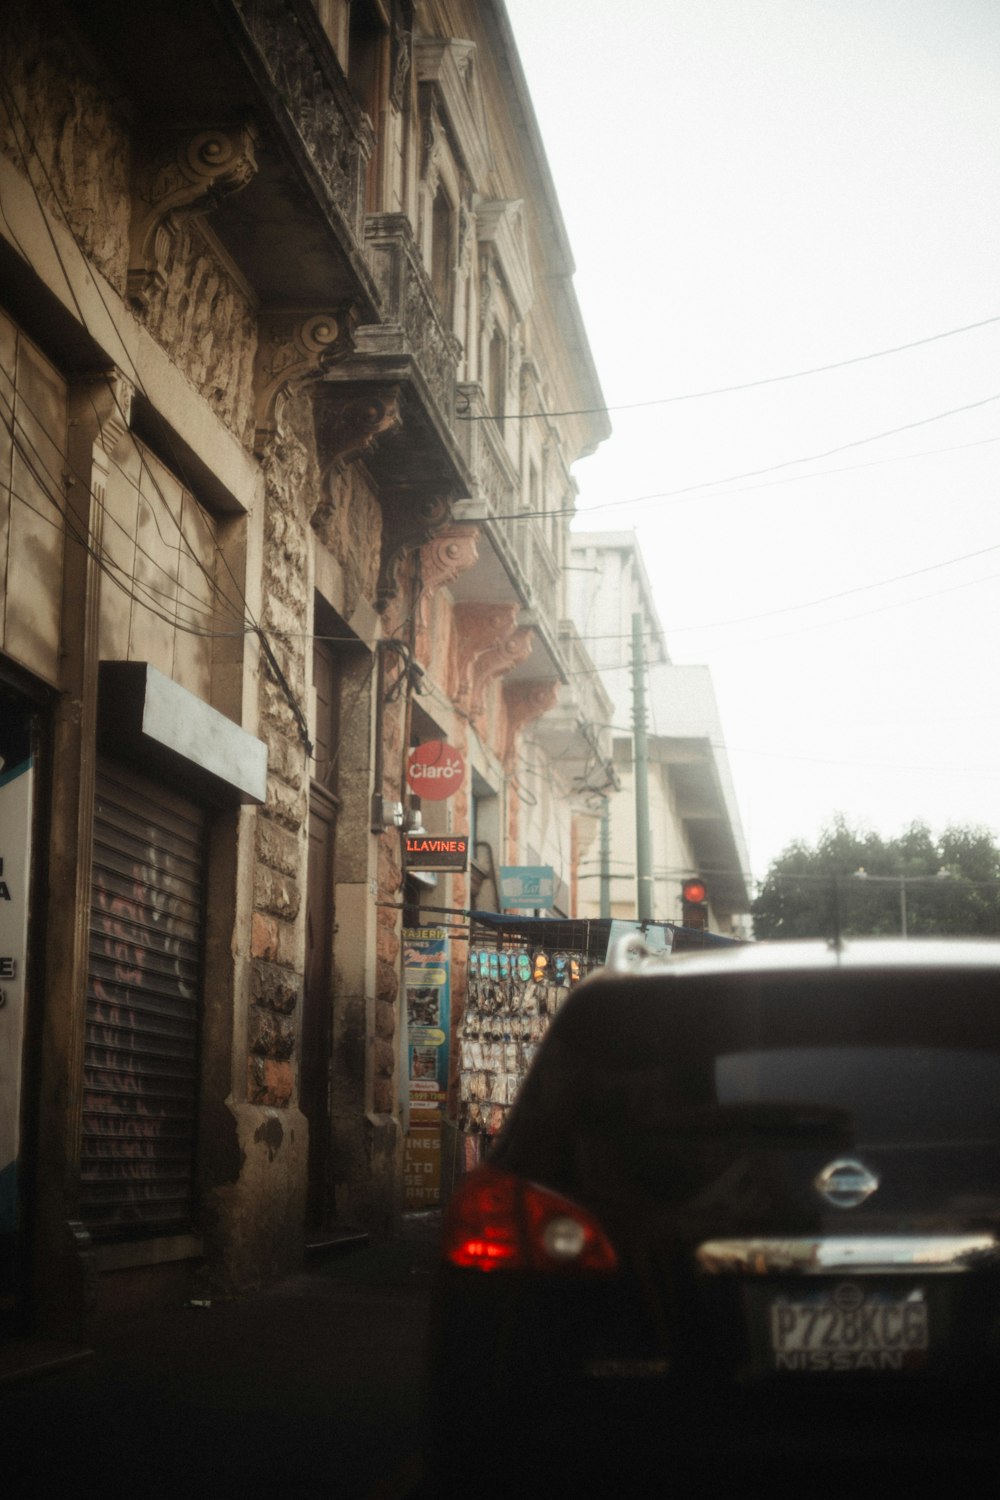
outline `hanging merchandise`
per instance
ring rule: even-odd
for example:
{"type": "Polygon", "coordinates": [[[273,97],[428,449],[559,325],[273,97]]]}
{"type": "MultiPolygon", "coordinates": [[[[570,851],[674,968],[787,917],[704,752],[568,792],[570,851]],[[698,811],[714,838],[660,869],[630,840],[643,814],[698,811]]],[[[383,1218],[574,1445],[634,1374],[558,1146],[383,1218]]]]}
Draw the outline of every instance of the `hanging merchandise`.
{"type": "MultiPolygon", "coordinates": [[[[464,1137],[460,1161],[466,1171],[479,1162],[488,1139],[501,1129],[548,1026],[572,989],[605,962],[614,930],[637,931],[668,951],[684,946],[730,945],[734,940],[703,932],[691,933],[669,922],[614,923],[609,919],[535,918],[504,912],[424,906],[420,912],[446,919],[436,928],[404,929],[411,1127],[440,1127],[446,1107],[449,1036],[449,938],[459,931],[469,939],[465,1005],[459,1033],[452,1039],[458,1051],[459,1125],[464,1137]],[[468,919],[468,930],[454,919],[468,919]]],[[[429,1187],[414,1176],[414,1191],[429,1187]]]]}
{"type": "MultiPolygon", "coordinates": [[[[470,938],[467,994],[460,1039],[460,1126],[465,1133],[490,1137],[502,1127],[549,1023],[575,984],[602,961],[583,948],[549,947],[530,940],[531,934],[513,923],[500,932],[473,928],[470,938]]],[[[577,923],[548,923],[561,931],[538,936],[583,936],[565,930],[585,926],[577,923]]]]}

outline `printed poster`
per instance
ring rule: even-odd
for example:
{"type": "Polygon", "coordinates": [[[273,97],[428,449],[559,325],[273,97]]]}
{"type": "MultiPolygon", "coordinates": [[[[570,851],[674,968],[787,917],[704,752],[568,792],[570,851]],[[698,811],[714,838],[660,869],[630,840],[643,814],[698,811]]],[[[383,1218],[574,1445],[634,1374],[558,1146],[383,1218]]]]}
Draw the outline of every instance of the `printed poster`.
{"type": "Polygon", "coordinates": [[[408,1025],[409,1101],[412,1125],[429,1125],[443,1119],[447,1097],[450,1018],[450,959],[448,936],[443,928],[413,928],[403,930],[404,954],[404,980],[408,1025]]]}

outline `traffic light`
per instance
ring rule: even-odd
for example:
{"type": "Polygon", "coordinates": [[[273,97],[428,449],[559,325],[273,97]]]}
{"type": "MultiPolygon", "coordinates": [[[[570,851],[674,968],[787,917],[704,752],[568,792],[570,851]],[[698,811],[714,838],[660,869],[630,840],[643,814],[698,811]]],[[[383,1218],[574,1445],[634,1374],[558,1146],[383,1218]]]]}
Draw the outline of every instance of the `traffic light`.
{"type": "Polygon", "coordinates": [[[708,927],[708,891],[705,882],[699,877],[689,877],[682,882],[682,926],[689,928],[703,930],[708,927]]]}

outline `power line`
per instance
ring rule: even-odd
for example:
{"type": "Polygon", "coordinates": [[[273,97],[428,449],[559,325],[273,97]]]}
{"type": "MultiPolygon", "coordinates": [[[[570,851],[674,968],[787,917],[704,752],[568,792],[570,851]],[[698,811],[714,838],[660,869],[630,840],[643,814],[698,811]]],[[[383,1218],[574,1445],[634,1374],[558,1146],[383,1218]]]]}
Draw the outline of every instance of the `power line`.
{"type": "MultiPolygon", "coordinates": [[[[972,579],[911,598],[889,602],[851,616],[847,616],[827,621],[816,621],[799,626],[794,633],[797,635],[814,630],[840,626],[898,609],[921,603],[986,582],[992,581],[1000,575],[992,574],[972,579]]],[[[790,632],[763,637],[763,643],[789,638],[790,632]]]]}
{"type": "MultiPolygon", "coordinates": [[[[129,431],[129,435],[139,452],[140,460],[143,469],[149,476],[153,487],[167,514],[173,522],[180,538],[191,559],[199,570],[203,573],[215,595],[226,603],[227,607],[231,607],[219,588],[216,580],[208,573],[193,547],[184,533],[183,529],[173,516],[166,498],[155,474],[149,466],[142,451],[142,446],[137,441],[131,431],[129,421],[117,393],[114,389],[110,379],[105,373],[105,378],[116,409],[125,429],[129,431]]],[[[38,192],[28,169],[27,156],[23,148],[18,141],[28,181],[43,214],[52,247],[81,324],[86,329],[86,324],[81,306],[66,265],[53,234],[38,192]]],[[[68,230],[78,251],[83,254],[81,247],[71,227],[65,210],[60,202],[44,166],[39,159],[41,166],[54,198],[61,211],[68,230]]],[[[84,488],[89,488],[88,481],[70,464],[68,456],[63,450],[55,449],[65,461],[69,472],[84,488]]],[[[21,390],[17,390],[16,397],[41,423],[39,413],[33,409],[21,390]]],[[[109,454],[109,461],[112,466],[122,473],[130,484],[135,484],[119,461],[109,454]]],[[[223,553],[213,538],[213,544],[239,593],[239,585],[229,569],[223,553]]],[[[136,378],[136,389],[145,393],[143,385],[131,357],[127,356],[133,373],[136,378]]],[[[5,215],[4,218],[12,237],[26,260],[28,258],[24,248],[17,239],[5,215]]],[[[109,514],[106,504],[97,496],[92,494],[92,498],[107,519],[109,514]]],[[[112,317],[111,311],[98,284],[94,285],[107,313],[112,317]]],[[[181,467],[178,463],[178,472],[185,491],[191,494],[191,487],[184,481],[181,467]]],[[[159,528],[159,522],[154,511],[153,518],[162,541],[162,533],[159,528]]],[[[28,139],[36,156],[39,156],[29,134],[28,139]]],[[[143,554],[152,560],[149,554],[143,554]]]]}
{"type": "MultiPolygon", "coordinates": [[[[976,409],[1000,400],[1000,392],[988,397],[918,419],[893,428],[840,444],[824,451],[789,459],[757,469],[715,479],[703,481],[668,491],[654,492],[624,499],[601,502],[588,507],[586,513],[642,503],[652,500],[677,498],[708,489],[766,475],[800,464],[815,462],[866,444],[878,441],[976,409]]],[[[581,513],[577,507],[493,515],[490,520],[512,521],[538,518],[544,516],[577,516],[581,513]]]]}
{"type": "MultiPolygon", "coordinates": [[[[796,484],[843,474],[858,472],[865,469],[910,461],[914,459],[950,454],[1000,442],[1000,437],[989,437],[961,444],[955,444],[909,454],[890,455],[856,464],[843,465],[836,468],[819,470],[805,474],[771,479],[756,485],[744,485],[732,490],[723,490],[710,498],[717,499],[790,484],[796,484]]],[[[586,511],[575,514],[585,515],[586,511]]]]}
{"type": "MultiPolygon", "coordinates": [[[[802,602],[725,620],[682,626],[662,626],[663,634],[669,637],[675,634],[730,627],[814,607],[870,590],[884,587],[980,557],[999,550],[1000,544],[993,544],[976,551],[887,578],[860,585],[802,602]]],[[[632,639],[628,632],[596,636],[581,635],[582,642],[632,639]]],[[[650,633],[646,633],[645,639],[656,638],[650,633]]],[[[980,580],[968,580],[961,587],[980,580]]],[[[912,601],[895,601],[901,604],[912,601]]]]}
{"type": "MultiPolygon", "coordinates": [[[[177,594],[185,594],[192,602],[188,604],[154,587],[151,582],[143,583],[99,547],[91,527],[85,538],[54,491],[59,488],[61,476],[55,476],[21,419],[14,413],[4,395],[0,394],[5,409],[3,423],[30,476],[34,478],[39,492],[59,515],[70,539],[83,546],[111,580],[136,603],[151,610],[162,620],[190,633],[221,638],[244,634],[250,628],[215,583],[211,589],[214,606],[175,577],[125,527],[98,496],[93,496],[107,524],[115,526],[150,566],[172,583],[177,594]],[[224,632],[213,629],[196,629],[176,611],[183,608],[195,615],[213,616],[219,606],[224,607],[234,621],[239,619],[243,629],[238,632],[224,632]],[[152,598],[176,606],[171,618],[157,610],[152,598]]],[[[57,523],[37,509],[25,495],[10,487],[8,492],[48,524],[58,529],[57,523]]],[[[52,441],[54,452],[67,464],[66,472],[83,485],[83,479],[70,462],[68,455],[52,441]]],[[[163,536],[155,509],[149,506],[153,522],[164,546],[171,546],[163,536]]],[[[18,391],[16,400],[41,422],[40,418],[18,391]]],[[[132,483],[122,466],[112,459],[111,463],[132,483]]],[[[177,522],[168,510],[168,514],[181,534],[177,522]]]]}
{"type": "MultiPolygon", "coordinates": [[[[308,755],[314,753],[306,717],[261,625],[254,619],[248,603],[221,547],[215,542],[216,553],[230,577],[243,606],[244,614],[259,642],[269,667],[295,719],[301,741],[308,755]]],[[[13,126],[15,114],[33,156],[40,168],[78,254],[86,263],[86,255],[16,100],[4,80],[0,77],[0,92],[13,126]]],[[[14,130],[14,137],[24,168],[26,179],[40,211],[52,249],[60,268],[81,326],[87,328],[86,319],[30,168],[29,154],[14,130]]],[[[107,386],[124,426],[128,431],[130,424],[112,380],[108,375],[107,386]]],[[[148,396],[136,365],[123,341],[122,346],[139,390],[148,396]]],[[[100,300],[113,325],[118,327],[97,278],[90,278],[100,300]]],[[[196,565],[216,587],[179,525],[178,531],[196,565]]],[[[154,477],[154,485],[168,514],[170,509],[154,477]]],[[[183,477],[183,468],[174,455],[178,473],[183,477]]],[[[168,432],[167,443],[173,447],[168,432]]]]}
{"type": "MultiPolygon", "coordinates": [[[[1000,321],[1000,314],[979,321],[927,336],[899,345],[800,370],[720,387],[710,388],[637,402],[549,412],[503,413],[503,421],[607,414],[619,411],[636,410],[730,394],[774,384],[796,380],[882,358],[982,328],[1000,321]]],[[[498,421],[498,415],[491,413],[472,414],[466,411],[457,413],[459,421],[498,421]]]]}
{"type": "MultiPolygon", "coordinates": [[[[835,766],[848,769],[917,772],[929,774],[942,773],[995,777],[1000,775],[1000,766],[978,767],[956,765],[953,759],[945,765],[902,765],[898,762],[879,762],[848,760],[833,757],[798,754],[786,751],[735,746],[724,740],[716,740],[707,734],[699,735],[668,729],[654,733],[654,738],[667,740],[671,739],[700,740],[711,750],[728,756],[749,755],[806,764],[835,766]]],[[[633,725],[609,723],[597,727],[609,730],[617,739],[630,739],[633,731],[633,725]]]]}

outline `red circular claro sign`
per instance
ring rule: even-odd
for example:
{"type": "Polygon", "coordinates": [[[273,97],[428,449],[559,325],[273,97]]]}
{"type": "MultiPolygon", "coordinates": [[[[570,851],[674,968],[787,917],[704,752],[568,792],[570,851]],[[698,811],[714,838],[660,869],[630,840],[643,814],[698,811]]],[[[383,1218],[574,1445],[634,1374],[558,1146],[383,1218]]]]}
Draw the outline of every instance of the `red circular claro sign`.
{"type": "Polygon", "coordinates": [[[465,780],[465,763],[461,753],[445,742],[437,740],[427,742],[411,750],[407,762],[407,783],[411,791],[423,800],[444,800],[460,788],[465,780]]]}

